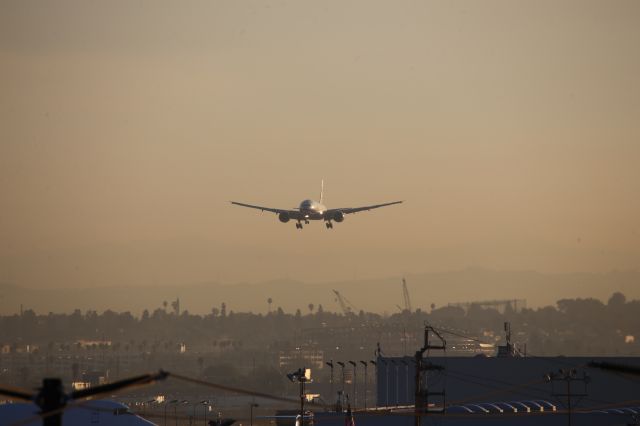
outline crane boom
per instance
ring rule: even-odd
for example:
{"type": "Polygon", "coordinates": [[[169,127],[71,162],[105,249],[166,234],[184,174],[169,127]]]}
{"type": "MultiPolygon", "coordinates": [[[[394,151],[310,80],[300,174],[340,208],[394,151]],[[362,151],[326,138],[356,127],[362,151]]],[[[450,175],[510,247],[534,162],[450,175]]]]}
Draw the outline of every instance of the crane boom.
{"type": "Polygon", "coordinates": [[[357,309],[347,298],[342,295],[338,291],[334,289],[335,290],[332,290],[335,294],[338,302],[344,314],[346,315],[354,311],[357,311],[357,309]]]}
{"type": "Polygon", "coordinates": [[[412,308],[409,294],[405,278],[402,278],[403,291],[404,303],[405,309],[409,311],[410,312],[412,312],[412,308]]]}

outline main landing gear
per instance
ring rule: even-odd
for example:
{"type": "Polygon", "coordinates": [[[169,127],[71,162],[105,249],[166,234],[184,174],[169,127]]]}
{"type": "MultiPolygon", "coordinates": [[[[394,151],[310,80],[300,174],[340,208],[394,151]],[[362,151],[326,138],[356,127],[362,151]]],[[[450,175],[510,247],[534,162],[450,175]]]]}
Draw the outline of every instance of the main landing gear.
{"type": "MultiPolygon", "coordinates": [[[[326,228],[329,229],[333,229],[333,223],[329,221],[326,221],[325,224],[326,228]]],[[[296,228],[297,229],[303,229],[303,225],[301,221],[299,221],[295,224],[296,228]]],[[[309,221],[307,220],[304,221],[305,224],[309,224],[309,221]]]]}

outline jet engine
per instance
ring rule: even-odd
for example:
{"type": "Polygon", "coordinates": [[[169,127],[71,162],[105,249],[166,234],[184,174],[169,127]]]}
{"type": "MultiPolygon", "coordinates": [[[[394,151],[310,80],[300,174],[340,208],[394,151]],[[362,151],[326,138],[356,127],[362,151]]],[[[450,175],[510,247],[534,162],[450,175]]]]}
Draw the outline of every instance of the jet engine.
{"type": "Polygon", "coordinates": [[[339,211],[335,211],[332,218],[335,222],[343,222],[344,220],[344,216],[343,212],[339,211]]]}
{"type": "Polygon", "coordinates": [[[290,219],[289,214],[286,212],[280,212],[278,216],[279,220],[284,223],[288,222],[290,219]]]}

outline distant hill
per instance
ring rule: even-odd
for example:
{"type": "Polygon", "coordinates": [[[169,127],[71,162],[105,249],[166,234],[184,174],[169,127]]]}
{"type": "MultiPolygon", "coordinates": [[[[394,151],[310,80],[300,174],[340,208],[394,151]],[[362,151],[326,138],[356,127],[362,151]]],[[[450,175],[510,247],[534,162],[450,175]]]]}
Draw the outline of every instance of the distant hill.
{"type": "MultiPolygon", "coordinates": [[[[182,309],[194,313],[206,313],[225,302],[228,310],[239,311],[267,312],[268,308],[267,298],[273,298],[272,309],[283,308],[287,313],[300,309],[304,315],[309,312],[308,304],[313,304],[315,309],[321,304],[324,310],[340,311],[332,289],[336,289],[353,303],[359,310],[394,313],[402,303],[401,276],[382,279],[315,283],[286,280],[251,283],[228,284],[210,283],[159,286],[119,287],[40,289],[24,288],[0,283],[0,310],[3,315],[19,312],[21,303],[25,309],[33,309],[38,313],[94,310],[130,311],[138,316],[144,309],[152,310],[162,307],[163,301],[171,302],[179,296],[182,309]]],[[[496,271],[478,268],[470,268],[463,270],[406,276],[413,307],[428,310],[431,304],[441,306],[447,303],[497,299],[526,299],[529,308],[552,305],[561,298],[592,297],[606,301],[614,291],[620,291],[630,299],[640,299],[640,271],[620,271],[598,274],[593,273],[545,274],[532,271],[496,271]]]]}

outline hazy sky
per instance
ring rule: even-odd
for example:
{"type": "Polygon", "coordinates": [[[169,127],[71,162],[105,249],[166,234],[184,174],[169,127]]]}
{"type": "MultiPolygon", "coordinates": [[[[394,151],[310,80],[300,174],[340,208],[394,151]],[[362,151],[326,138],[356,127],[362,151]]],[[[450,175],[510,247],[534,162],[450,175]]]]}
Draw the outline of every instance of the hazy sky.
{"type": "Polygon", "coordinates": [[[499,269],[524,269],[551,272],[632,269],[640,266],[640,1],[626,1],[450,1],[70,1],[3,0],[0,11],[0,281],[35,287],[257,281],[286,277],[310,281],[376,277],[478,266],[499,269]],[[402,199],[406,204],[350,216],[331,232],[314,222],[301,232],[270,214],[229,205],[229,199],[290,209],[307,197],[317,197],[322,177],[328,207],[345,207],[402,199]]]}

